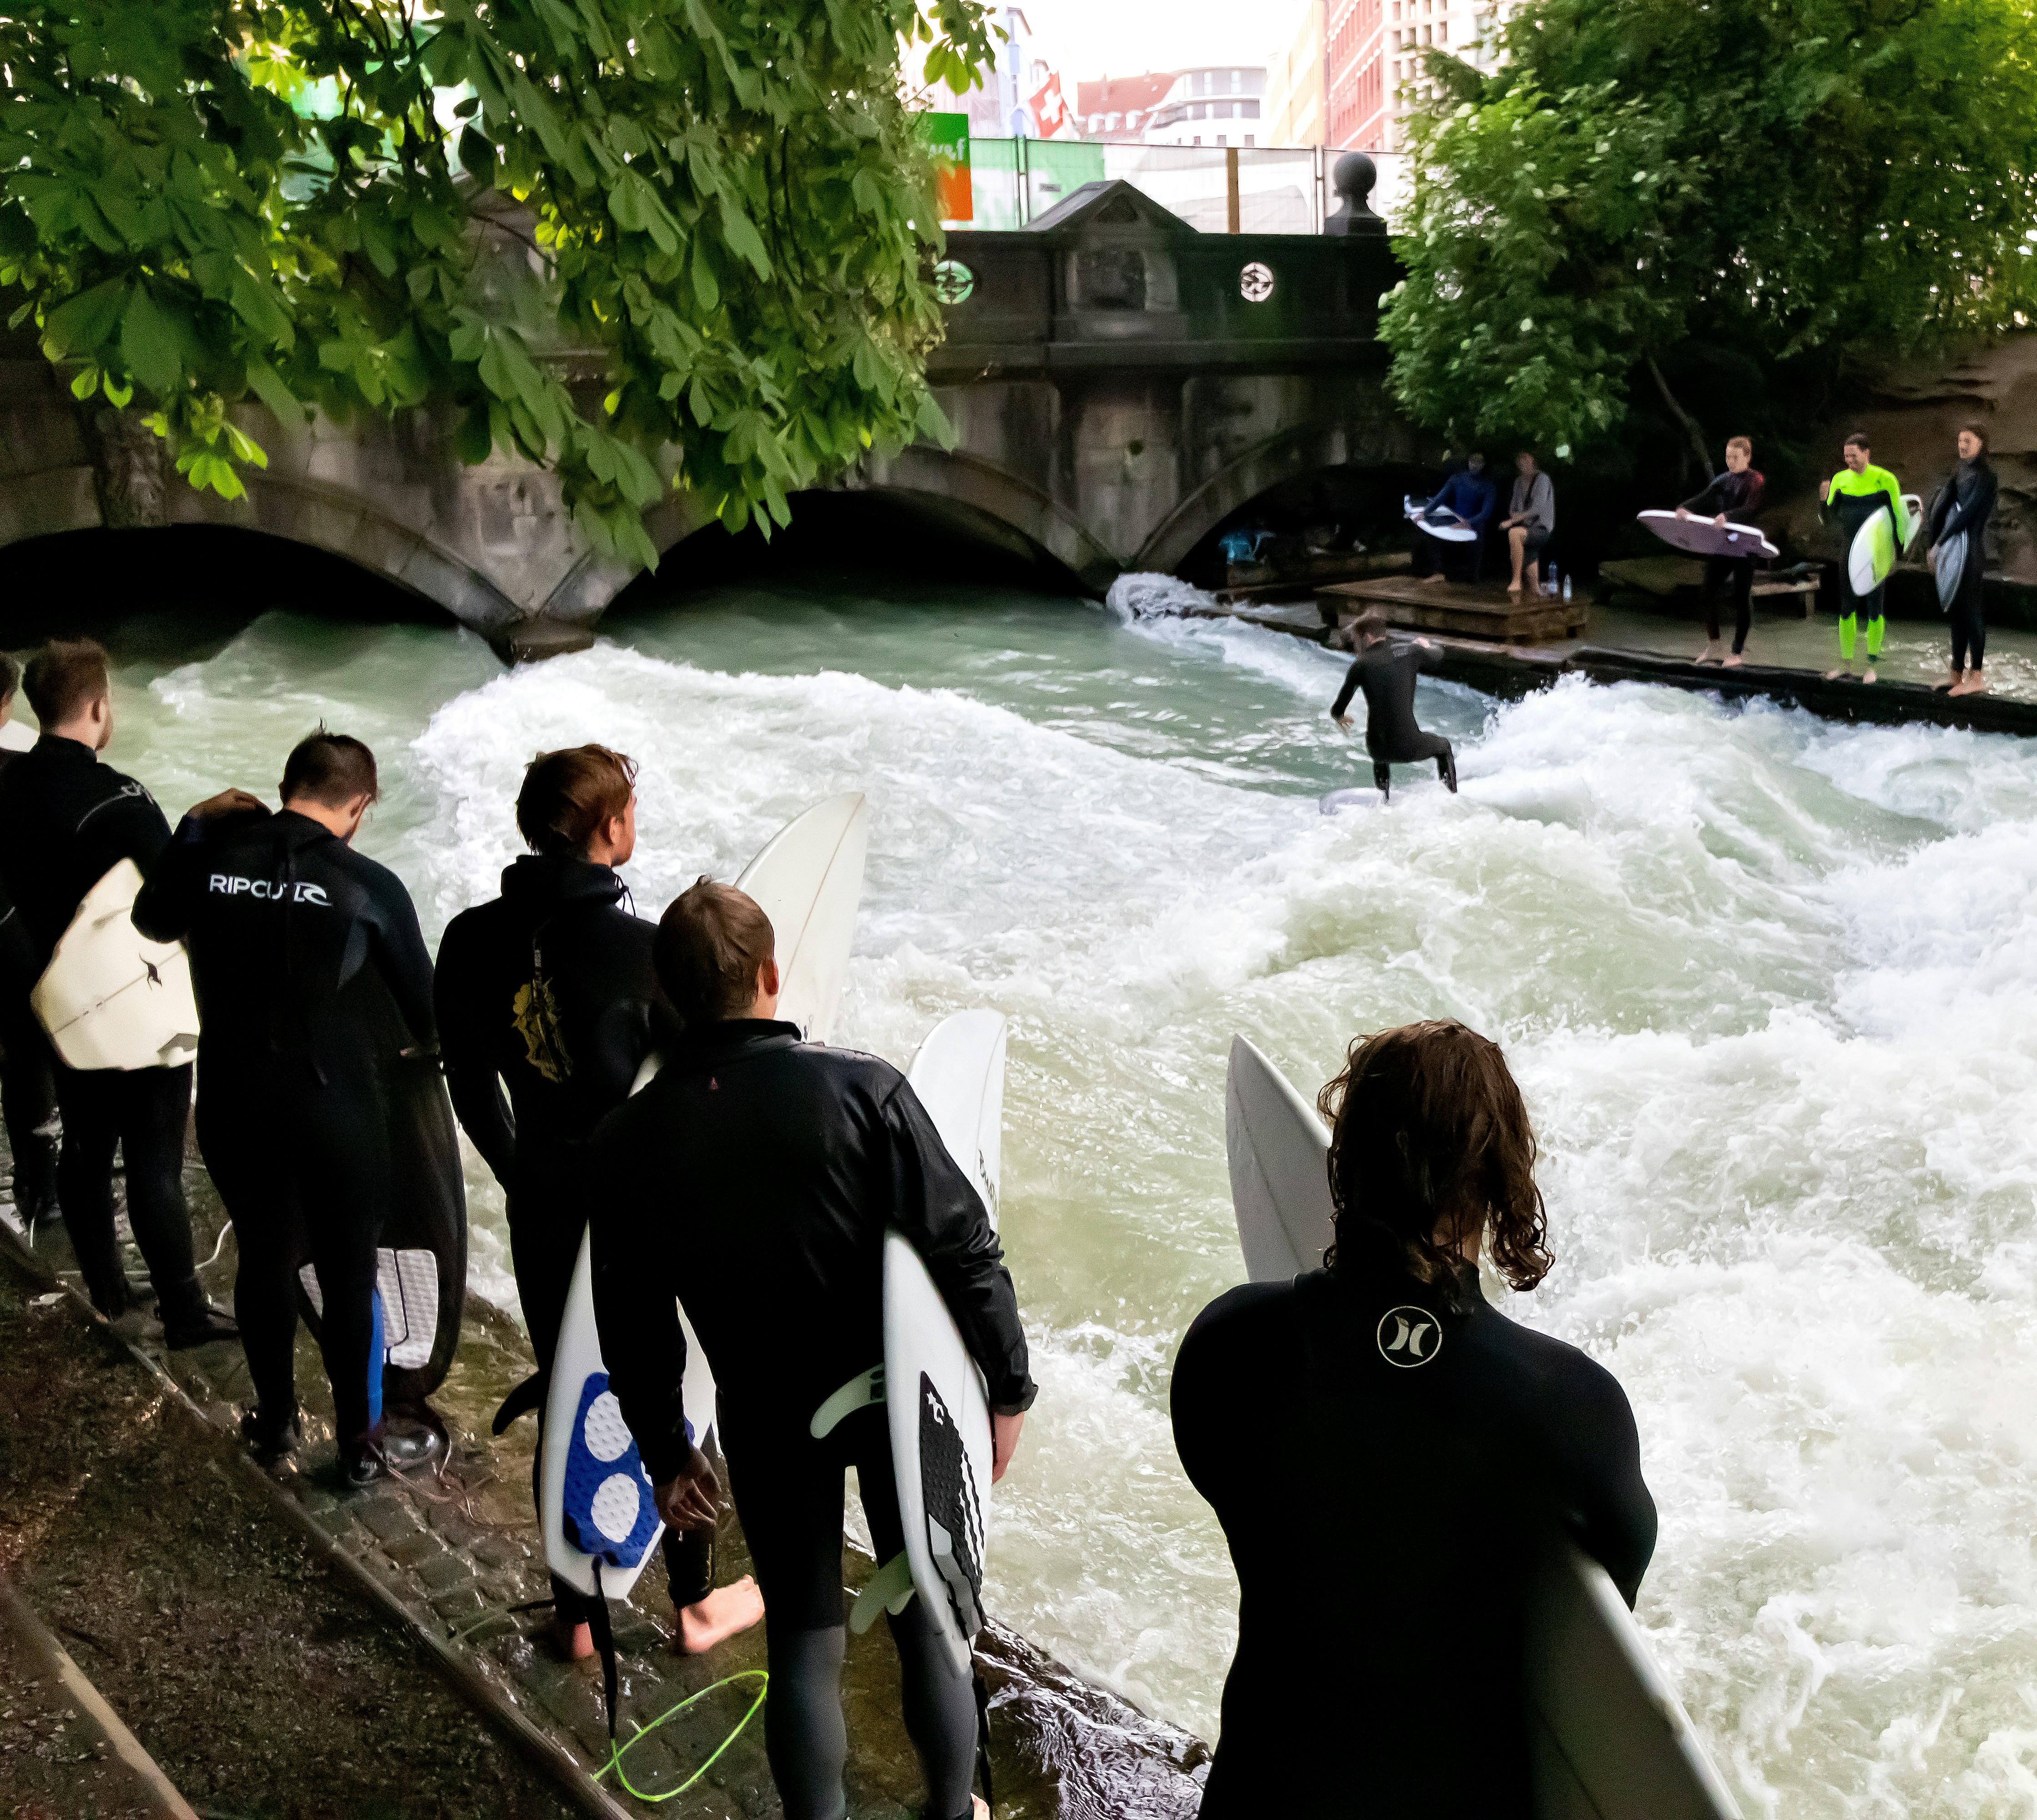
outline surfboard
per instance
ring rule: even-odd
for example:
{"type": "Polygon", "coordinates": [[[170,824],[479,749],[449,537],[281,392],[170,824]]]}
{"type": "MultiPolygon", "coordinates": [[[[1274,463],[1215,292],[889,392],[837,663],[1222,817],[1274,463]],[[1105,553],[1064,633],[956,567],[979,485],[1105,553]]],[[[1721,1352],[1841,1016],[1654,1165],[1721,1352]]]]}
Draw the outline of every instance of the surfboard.
{"type": "MultiPolygon", "coordinates": [[[[544,1416],[540,1471],[541,1523],[550,1569],[583,1593],[594,1593],[597,1557],[601,1592],[610,1598],[624,1597],[633,1587],[662,1530],[638,1452],[609,1387],[592,1304],[590,1236],[584,1233],[572,1278],[544,1416]]],[[[831,1033],[846,974],[867,851],[868,810],[861,793],[845,793],[815,804],[771,837],[735,881],[771,917],[780,975],[780,1018],[799,1025],[809,1041],[824,1041],[831,1033]]],[[[705,1440],[713,1420],[716,1391],[710,1365],[682,1308],[688,1358],[682,1391],[686,1422],[696,1444],[705,1440]]],[[[662,1059],[654,1054],[640,1068],[633,1094],[656,1077],[662,1059]]]]}
{"type": "Polygon", "coordinates": [[[130,910],[143,879],[134,861],[123,859],[85,894],[29,998],[32,1009],[65,1064],[81,1070],[183,1066],[195,1057],[199,1025],[187,955],[181,942],[153,942],[133,925],[130,910]]]}
{"type": "Polygon", "coordinates": [[[1319,813],[1331,817],[1344,810],[1378,804],[1382,799],[1377,788],[1352,787],[1327,793],[1319,799],[1319,813]]]}
{"type": "Polygon", "coordinates": [[[1850,546],[1847,560],[1848,577],[1854,595],[1865,596],[1884,583],[1895,563],[1896,547],[1892,515],[1885,508],[1877,511],[1860,527],[1850,546]]]}
{"type": "Polygon", "coordinates": [[[1419,502],[1409,497],[1404,499],[1404,510],[1408,519],[1423,531],[1442,541],[1457,542],[1474,542],[1478,533],[1468,525],[1445,521],[1432,521],[1426,515],[1430,508],[1426,501],[1419,502]]]}
{"type": "Polygon", "coordinates": [[[1960,530],[1942,541],[1939,546],[1935,580],[1942,611],[1948,611],[1958,594],[1967,556],[1967,533],[1960,530]]]}
{"type": "Polygon", "coordinates": [[[32,747],[39,737],[37,730],[11,716],[5,723],[0,723],[0,750],[25,753],[32,747]]]}
{"type": "MultiPolygon", "coordinates": [[[[1603,1570],[1566,1542],[1545,1565],[1530,1592],[1527,1681],[1532,1707],[1536,1812],[1540,1820],[1740,1820],[1737,1804],[1703,1749],[1622,1597],[1603,1570]]],[[[1327,1169],[1328,1133],[1310,1106],[1272,1064],[1242,1035],[1234,1037],[1226,1092],[1226,1137],[1237,1225],[1252,1281],[1279,1281],[1315,1267],[1332,1233],[1327,1169]]]]}
{"type": "Polygon", "coordinates": [[[1909,531],[1903,546],[1906,551],[1914,548],[1925,528],[1923,501],[1921,494],[1903,493],[1901,497],[1909,531]]]}
{"type": "Polygon", "coordinates": [[[1672,547],[1700,556],[1752,557],[1765,560],[1776,557],[1779,551],[1757,527],[1731,521],[1720,527],[1708,518],[1679,518],[1673,510],[1649,509],[1638,513],[1638,522],[1672,547]]]}

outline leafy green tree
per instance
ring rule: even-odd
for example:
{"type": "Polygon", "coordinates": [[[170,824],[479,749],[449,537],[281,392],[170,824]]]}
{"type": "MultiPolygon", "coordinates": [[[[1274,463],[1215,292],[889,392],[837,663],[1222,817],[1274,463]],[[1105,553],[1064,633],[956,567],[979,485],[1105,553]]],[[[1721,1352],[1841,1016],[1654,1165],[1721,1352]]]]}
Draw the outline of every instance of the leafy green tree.
{"type": "Polygon", "coordinates": [[[456,410],[463,459],[510,447],[557,470],[576,520],[598,549],[656,564],[639,515],[672,484],[699,491],[729,526],[788,520],[787,494],[879,447],[947,431],[924,380],[924,355],[940,330],[928,269],[939,237],[929,164],[901,94],[901,40],[926,43],[928,77],[966,86],[989,54],[984,12],[972,0],[20,0],[0,17],[0,285],[23,293],[12,327],[32,322],[46,357],[71,370],[75,395],[143,406],[192,484],[233,497],[266,455],[227,414],[251,393],[285,423],[429,405],[456,410]]]}
{"type": "Polygon", "coordinates": [[[1671,352],[1691,339],[1755,355],[1767,366],[1888,357],[2026,323],[2037,301],[2037,4],[2031,0],[1544,0],[1520,9],[1501,37],[1506,65],[1490,77],[1444,56],[1429,60],[1430,100],[1410,128],[1415,185],[1397,247],[1408,274],[1382,313],[1397,394],[1418,417],[1462,437],[1519,436],[1585,459],[1620,431],[1636,383],[1651,387],[1710,472],[1700,429],[1662,376],[1671,352]]]}

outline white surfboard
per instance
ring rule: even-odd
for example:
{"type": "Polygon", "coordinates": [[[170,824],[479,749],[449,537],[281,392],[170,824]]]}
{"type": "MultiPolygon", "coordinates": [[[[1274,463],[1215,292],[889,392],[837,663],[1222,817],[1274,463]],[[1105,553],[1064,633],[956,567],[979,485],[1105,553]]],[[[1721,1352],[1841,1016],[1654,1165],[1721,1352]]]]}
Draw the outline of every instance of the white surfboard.
{"type": "Polygon", "coordinates": [[[1780,553],[1757,527],[1729,521],[1721,527],[1709,518],[1679,518],[1674,510],[1649,509],[1638,514],[1638,523],[1672,546],[1696,555],[1771,559],[1780,553]]]}
{"type": "MultiPolygon", "coordinates": [[[[589,1238],[584,1235],[572,1279],[546,1407],[540,1482],[542,1524],[549,1567],[571,1585],[591,1595],[599,1556],[601,1591],[611,1599],[627,1595],[661,1532],[638,1452],[609,1388],[592,1306],[589,1238]]],[[[861,793],[846,793],[814,805],[772,837],[736,880],[772,919],[780,976],[780,1017],[799,1025],[810,1040],[824,1041],[831,1032],[846,973],[868,839],[867,806],[861,793]]],[[[682,1309],[689,1358],[682,1388],[685,1416],[697,1443],[704,1440],[714,1418],[715,1388],[710,1365],[682,1309]]],[[[640,1070],[633,1093],[656,1075],[659,1058],[650,1056],[640,1070]]]]}
{"type": "Polygon", "coordinates": [[[1944,539],[1939,547],[1935,580],[1942,611],[1948,611],[1960,590],[1968,552],[1968,534],[1962,530],[1944,539]]]}
{"type": "Polygon", "coordinates": [[[1875,512],[1859,528],[1850,545],[1847,559],[1848,577],[1854,595],[1865,596],[1886,581],[1895,563],[1896,539],[1892,515],[1885,508],[1875,512]]]}
{"type": "MultiPolygon", "coordinates": [[[[1572,1547],[1539,1580],[1531,1599],[1529,1687],[1536,1720],[1533,1739],[1537,1820],[1740,1820],[1739,1811],[1609,1576],[1572,1547]]],[[[1327,1170],[1328,1134],[1311,1107],[1264,1056],[1242,1036],[1234,1037],[1226,1097],[1226,1132],[1236,1219],[1252,1280],[1281,1281],[1316,1266],[1332,1233],[1327,1170]]]]}
{"type": "Polygon", "coordinates": [[[87,893],[31,995],[31,1005],[64,1063],[80,1070],[183,1066],[196,1055],[199,1025],[187,955],[182,944],[153,942],[134,928],[130,909],[143,881],[133,860],[122,859],[87,893]]]}
{"type": "Polygon", "coordinates": [[[1432,521],[1426,515],[1429,509],[1426,502],[1417,502],[1410,497],[1404,498],[1404,511],[1408,519],[1423,531],[1442,541],[1457,542],[1475,542],[1478,533],[1468,524],[1446,520],[1432,521]]]}
{"type": "Polygon", "coordinates": [[[11,716],[4,723],[0,723],[0,750],[25,753],[33,746],[39,737],[38,730],[11,716]]]}

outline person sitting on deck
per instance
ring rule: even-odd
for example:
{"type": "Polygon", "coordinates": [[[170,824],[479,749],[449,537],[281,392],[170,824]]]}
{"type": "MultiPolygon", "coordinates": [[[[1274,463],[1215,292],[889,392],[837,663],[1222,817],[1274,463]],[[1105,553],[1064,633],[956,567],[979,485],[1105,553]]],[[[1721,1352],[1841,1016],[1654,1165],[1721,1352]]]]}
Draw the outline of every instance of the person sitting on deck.
{"type": "Polygon", "coordinates": [[[1525,566],[1526,586],[1539,593],[1539,554],[1553,534],[1555,523],[1553,482],[1549,476],[1539,470],[1535,454],[1525,449],[1516,456],[1517,477],[1512,491],[1509,515],[1500,524],[1508,534],[1512,572],[1507,592],[1517,597],[1523,592],[1525,566]]]}
{"type": "Polygon", "coordinates": [[[1468,584],[1475,580],[1483,541],[1497,504],[1496,487],[1487,472],[1483,453],[1470,453],[1464,466],[1452,474],[1428,503],[1429,512],[1446,512],[1453,514],[1458,523],[1476,534],[1471,542],[1458,543],[1427,535],[1417,535],[1413,552],[1412,572],[1430,583],[1448,580],[1468,584]]]}
{"type": "Polygon", "coordinates": [[[1198,1315],[1180,1346],[1170,1391],[1175,1442],[1184,1469],[1222,1522],[1239,1582],[1238,1643],[1223,1694],[1221,1732],[1200,1808],[1201,1820],[1242,1815],[1419,1814],[1424,1820],[1527,1820],[1534,1811],[1524,1660],[1529,1586],[1550,1550],[1566,1538],[1603,1566],[1631,1607],[1655,1548],[1657,1513],[1642,1475],[1635,1417],[1618,1381],[1577,1348],[1507,1319],[1480,1293],[1480,1251],[1517,1293],[1532,1289],[1551,1268],[1534,1137],[1520,1092],[1497,1045],[1454,1021],[1428,1021],[1356,1039],[1318,1104],[1332,1127],[1328,1163],[1335,1229],[1321,1270],[1230,1289],[1198,1315]],[[1251,1471],[1240,1469],[1242,1435],[1250,1435],[1251,1471]]]}
{"type": "Polygon", "coordinates": [[[1329,712],[1340,726],[1348,731],[1351,722],[1345,712],[1355,693],[1362,688],[1367,704],[1366,747],[1373,760],[1374,781],[1384,799],[1390,795],[1390,765],[1396,762],[1436,761],[1438,776],[1453,794],[1457,790],[1453,749],[1447,738],[1422,731],[1415,719],[1413,707],[1418,672],[1440,669],[1442,649],[1427,638],[1397,648],[1389,639],[1385,615],[1375,607],[1360,615],[1353,628],[1357,653],[1329,712]]]}

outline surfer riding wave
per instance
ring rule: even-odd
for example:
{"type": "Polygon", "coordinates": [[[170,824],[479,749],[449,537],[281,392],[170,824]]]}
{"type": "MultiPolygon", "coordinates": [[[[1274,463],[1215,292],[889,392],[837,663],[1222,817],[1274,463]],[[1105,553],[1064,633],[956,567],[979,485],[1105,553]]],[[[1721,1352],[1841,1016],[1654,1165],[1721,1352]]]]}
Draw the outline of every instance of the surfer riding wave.
{"type": "Polygon", "coordinates": [[[1440,648],[1424,638],[1397,648],[1389,640],[1385,614],[1373,608],[1359,617],[1354,629],[1359,651],[1328,712],[1347,731],[1351,724],[1345,710],[1362,688],[1367,704],[1366,749],[1372,758],[1374,783],[1383,799],[1390,796],[1391,764],[1435,761],[1439,777],[1453,795],[1457,788],[1453,751],[1447,738],[1423,731],[1415,721],[1413,706],[1418,674],[1439,670],[1442,659],[1440,648]]]}

